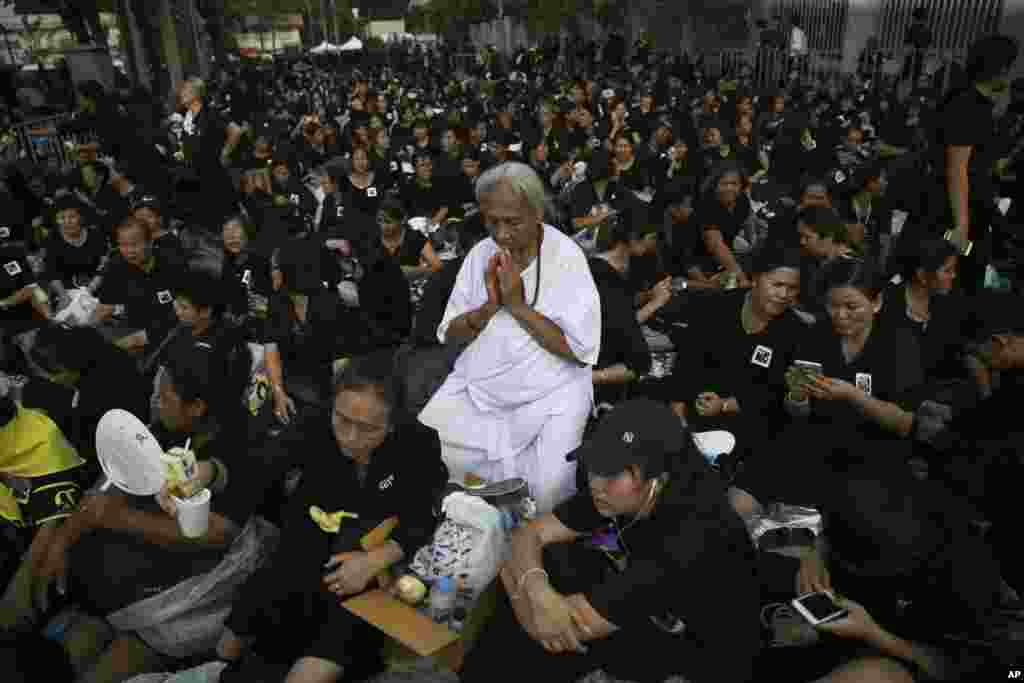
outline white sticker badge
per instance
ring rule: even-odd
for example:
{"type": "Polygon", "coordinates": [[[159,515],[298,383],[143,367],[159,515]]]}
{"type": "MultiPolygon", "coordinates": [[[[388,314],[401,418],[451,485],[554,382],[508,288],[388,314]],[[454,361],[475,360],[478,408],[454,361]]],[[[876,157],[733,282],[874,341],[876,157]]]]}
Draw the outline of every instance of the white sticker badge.
{"type": "Polygon", "coordinates": [[[0,239],[6,239],[10,237],[11,231],[9,227],[4,226],[0,228],[0,239]]]}
{"type": "Polygon", "coordinates": [[[4,268],[7,274],[12,277],[19,275],[22,271],[20,264],[16,261],[12,261],[5,264],[4,268]]]}
{"type": "Polygon", "coordinates": [[[157,299],[160,304],[168,304],[172,302],[173,298],[169,290],[162,290],[157,293],[157,299]]]}
{"type": "Polygon", "coordinates": [[[252,273],[251,269],[246,269],[243,274],[242,279],[241,277],[241,282],[246,285],[250,285],[251,283],[252,273]]]}
{"type": "Polygon", "coordinates": [[[751,363],[763,368],[769,368],[771,364],[773,355],[773,349],[761,345],[757,345],[754,351],[751,359],[751,363]]]}
{"type": "Polygon", "coordinates": [[[872,396],[872,375],[868,373],[856,373],[855,382],[856,387],[870,397],[872,396]]]}
{"type": "Polygon", "coordinates": [[[367,188],[366,192],[368,197],[372,198],[376,198],[378,193],[376,188],[371,186],[372,187],[367,188]]]}

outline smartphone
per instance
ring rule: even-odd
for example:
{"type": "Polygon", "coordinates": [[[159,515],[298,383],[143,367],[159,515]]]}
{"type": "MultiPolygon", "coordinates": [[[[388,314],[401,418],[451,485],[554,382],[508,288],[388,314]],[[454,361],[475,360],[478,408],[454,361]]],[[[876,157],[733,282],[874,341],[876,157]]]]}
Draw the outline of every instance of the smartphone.
{"type": "Polygon", "coordinates": [[[848,616],[848,611],[837,604],[832,594],[828,592],[815,592],[798,597],[791,602],[792,606],[813,626],[837,620],[848,616]]]}
{"type": "Polygon", "coordinates": [[[821,363],[801,360],[795,360],[794,364],[800,371],[805,383],[811,382],[816,377],[823,375],[823,367],[821,363]]]}

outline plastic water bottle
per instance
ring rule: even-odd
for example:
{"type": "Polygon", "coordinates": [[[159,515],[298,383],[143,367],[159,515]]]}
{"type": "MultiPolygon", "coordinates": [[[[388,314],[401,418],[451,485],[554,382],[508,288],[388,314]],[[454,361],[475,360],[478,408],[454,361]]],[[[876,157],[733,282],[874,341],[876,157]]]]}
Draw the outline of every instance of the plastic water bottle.
{"type": "Polygon", "coordinates": [[[431,589],[429,598],[430,608],[430,616],[435,622],[447,625],[451,618],[455,604],[455,593],[452,578],[447,576],[437,578],[431,589]]]}

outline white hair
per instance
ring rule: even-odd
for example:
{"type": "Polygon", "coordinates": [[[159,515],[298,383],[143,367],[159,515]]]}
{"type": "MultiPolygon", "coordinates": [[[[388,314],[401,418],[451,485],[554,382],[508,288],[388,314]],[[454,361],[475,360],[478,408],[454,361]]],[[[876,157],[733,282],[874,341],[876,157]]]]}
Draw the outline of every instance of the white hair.
{"type": "Polygon", "coordinates": [[[524,199],[529,207],[540,216],[544,216],[546,207],[546,194],[543,182],[534,169],[522,162],[506,162],[485,171],[478,179],[475,188],[475,195],[479,204],[483,195],[490,194],[500,185],[507,185],[511,190],[524,199]]]}

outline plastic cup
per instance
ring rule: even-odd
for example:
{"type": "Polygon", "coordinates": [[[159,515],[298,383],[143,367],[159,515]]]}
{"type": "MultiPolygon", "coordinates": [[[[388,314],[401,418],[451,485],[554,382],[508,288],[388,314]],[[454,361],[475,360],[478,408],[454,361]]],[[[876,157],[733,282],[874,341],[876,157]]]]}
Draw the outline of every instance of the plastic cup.
{"type": "Polygon", "coordinates": [[[209,521],[211,494],[210,490],[204,488],[197,494],[189,498],[172,497],[177,507],[177,520],[183,535],[188,538],[197,538],[206,534],[209,527],[209,521]]]}

